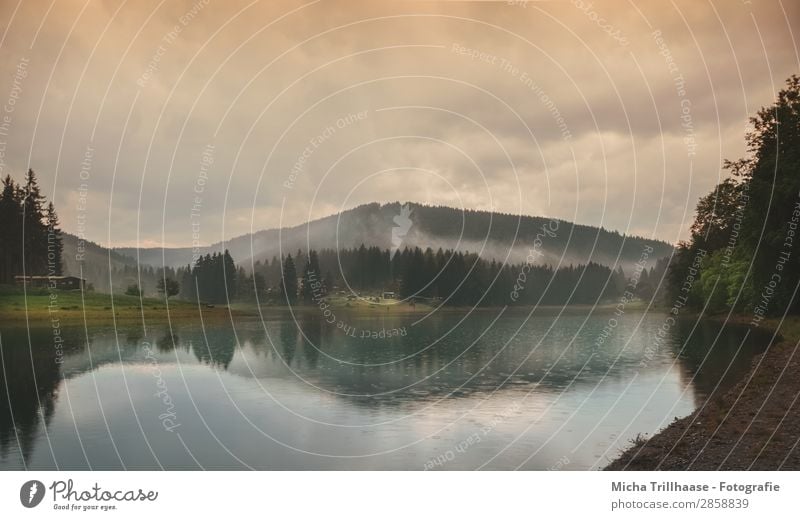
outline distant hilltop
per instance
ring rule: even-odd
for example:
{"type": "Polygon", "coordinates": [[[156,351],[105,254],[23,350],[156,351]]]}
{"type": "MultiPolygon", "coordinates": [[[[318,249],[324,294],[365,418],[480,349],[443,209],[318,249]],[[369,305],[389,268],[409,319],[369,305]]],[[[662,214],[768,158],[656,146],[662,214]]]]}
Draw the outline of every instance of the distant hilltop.
{"type": "MultiPolygon", "coordinates": [[[[200,249],[201,254],[217,252],[227,248],[238,264],[248,267],[251,261],[268,259],[311,246],[316,249],[338,249],[358,247],[362,244],[393,250],[414,247],[468,251],[500,262],[521,263],[533,249],[538,263],[556,266],[594,262],[614,268],[621,266],[626,272],[638,261],[646,247],[653,247],[652,259],[670,256],[673,245],[662,241],[623,235],[618,232],[544,217],[522,216],[502,213],[409,203],[394,202],[385,204],[371,203],[293,227],[263,230],[200,249]]],[[[198,251],[187,248],[115,248],[112,252],[114,263],[130,265],[138,261],[143,264],[175,267],[189,265],[198,251]]],[[[65,242],[65,256],[69,262],[75,257],[71,249],[76,242],[67,238],[65,242]]],[[[108,261],[103,249],[92,244],[92,257],[108,261]]],[[[76,266],[67,265],[67,269],[71,274],[76,266]]]]}

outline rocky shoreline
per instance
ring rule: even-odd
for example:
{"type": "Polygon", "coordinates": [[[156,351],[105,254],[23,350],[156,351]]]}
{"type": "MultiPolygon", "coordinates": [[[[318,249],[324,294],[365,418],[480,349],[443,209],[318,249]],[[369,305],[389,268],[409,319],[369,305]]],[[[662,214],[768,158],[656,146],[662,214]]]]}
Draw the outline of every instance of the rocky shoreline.
{"type": "Polygon", "coordinates": [[[792,318],[782,324],[780,332],[786,337],[778,336],[763,354],[755,357],[747,374],[723,395],[710,397],[705,405],[686,417],[678,419],[650,439],[639,438],[605,469],[612,470],[800,470],[800,356],[800,337],[792,332],[798,325],[800,318],[792,318]]]}

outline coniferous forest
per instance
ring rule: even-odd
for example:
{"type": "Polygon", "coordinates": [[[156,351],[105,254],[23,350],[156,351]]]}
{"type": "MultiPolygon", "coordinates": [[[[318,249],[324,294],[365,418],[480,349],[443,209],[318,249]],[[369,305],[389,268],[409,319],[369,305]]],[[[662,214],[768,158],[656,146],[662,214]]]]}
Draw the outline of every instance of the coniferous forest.
{"type": "Polygon", "coordinates": [[[252,277],[240,271],[240,296],[252,295],[255,287],[272,287],[281,302],[311,302],[314,298],[335,293],[344,294],[379,295],[387,291],[402,299],[435,300],[445,305],[471,306],[595,304],[617,299],[627,290],[645,300],[653,297],[667,265],[664,258],[637,273],[636,284],[630,285],[631,274],[594,263],[556,267],[545,265],[505,264],[483,259],[476,254],[440,249],[403,248],[392,255],[390,250],[363,246],[354,249],[310,251],[308,255],[300,251],[293,255],[289,254],[281,261],[275,257],[269,262],[255,264],[255,286],[252,277]],[[313,288],[316,281],[323,287],[315,293],[313,288]]]}
{"type": "Polygon", "coordinates": [[[0,261],[0,283],[13,283],[16,275],[34,275],[57,276],[62,274],[63,265],[62,258],[63,246],[57,213],[52,202],[48,202],[42,194],[34,170],[28,170],[21,185],[16,183],[9,174],[2,180],[2,191],[0,195],[0,250],[2,254],[0,261]]]}
{"type": "MultiPolygon", "coordinates": [[[[301,251],[248,266],[237,265],[228,250],[201,256],[193,264],[178,268],[128,265],[105,270],[105,275],[94,279],[102,292],[124,292],[130,295],[175,295],[184,300],[218,303],[240,300],[282,304],[311,303],[315,297],[326,296],[334,292],[376,295],[391,291],[397,298],[440,301],[445,305],[535,305],[594,304],[619,297],[628,281],[628,275],[620,268],[614,270],[596,263],[563,266],[508,264],[484,259],[473,253],[439,249],[405,248],[392,254],[389,249],[362,246],[351,249],[311,251],[307,254],[301,251]],[[318,281],[323,293],[314,294],[311,288],[318,281]]],[[[64,269],[62,237],[55,206],[42,195],[34,172],[30,169],[21,185],[8,176],[4,179],[0,202],[0,216],[5,225],[0,230],[0,283],[12,284],[15,276],[23,274],[45,276],[61,275],[64,269]]],[[[637,297],[650,298],[655,294],[666,264],[661,261],[642,272],[635,289],[637,297]]],[[[84,273],[98,267],[92,263],[83,263],[84,273]]]]}

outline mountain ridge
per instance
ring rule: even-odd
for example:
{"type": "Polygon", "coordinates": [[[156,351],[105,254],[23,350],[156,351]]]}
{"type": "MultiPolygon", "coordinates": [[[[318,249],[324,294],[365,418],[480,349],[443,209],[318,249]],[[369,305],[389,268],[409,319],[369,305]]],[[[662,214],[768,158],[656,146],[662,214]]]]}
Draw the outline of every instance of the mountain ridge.
{"type": "MultiPolygon", "coordinates": [[[[617,231],[545,217],[520,215],[482,210],[462,210],[444,206],[432,206],[411,202],[403,204],[399,202],[381,203],[373,202],[301,224],[283,228],[270,228],[242,235],[195,250],[191,247],[169,248],[111,248],[112,265],[135,265],[137,258],[144,265],[177,267],[188,265],[197,254],[203,255],[228,249],[238,264],[248,267],[252,262],[307,249],[337,249],[358,247],[362,244],[387,249],[409,247],[453,249],[478,253],[484,258],[512,262],[522,262],[533,247],[537,249],[538,262],[555,265],[584,264],[590,261],[613,267],[621,266],[626,269],[638,260],[646,246],[653,247],[653,258],[669,256],[673,249],[672,245],[660,240],[622,234],[617,231]],[[410,210],[408,227],[396,245],[399,225],[395,219],[400,217],[402,206],[410,210]]],[[[73,248],[76,241],[68,238],[65,242],[66,257],[74,256],[73,248]]],[[[68,269],[74,275],[75,262],[69,262],[68,269]]],[[[108,249],[93,243],[98,252],[108,249]]]]}

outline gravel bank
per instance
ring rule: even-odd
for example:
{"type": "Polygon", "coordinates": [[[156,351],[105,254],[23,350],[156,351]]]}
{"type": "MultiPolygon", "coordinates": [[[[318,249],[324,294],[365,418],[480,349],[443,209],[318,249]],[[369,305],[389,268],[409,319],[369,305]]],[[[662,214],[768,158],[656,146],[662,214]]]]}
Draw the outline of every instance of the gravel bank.
{"type": "MultiPolygon", "coordinates": [[[[686,417],[677,420],[648,440],[639,439],[605,470],[800,470],[800,342],[795,339],[778,339],[762,354],[754,358],[749,372],[732,388],[722,396],[710,398],[705,406],[686,417]]],[[[798,318],[781,328],[795,328],[798,318]]]]}

